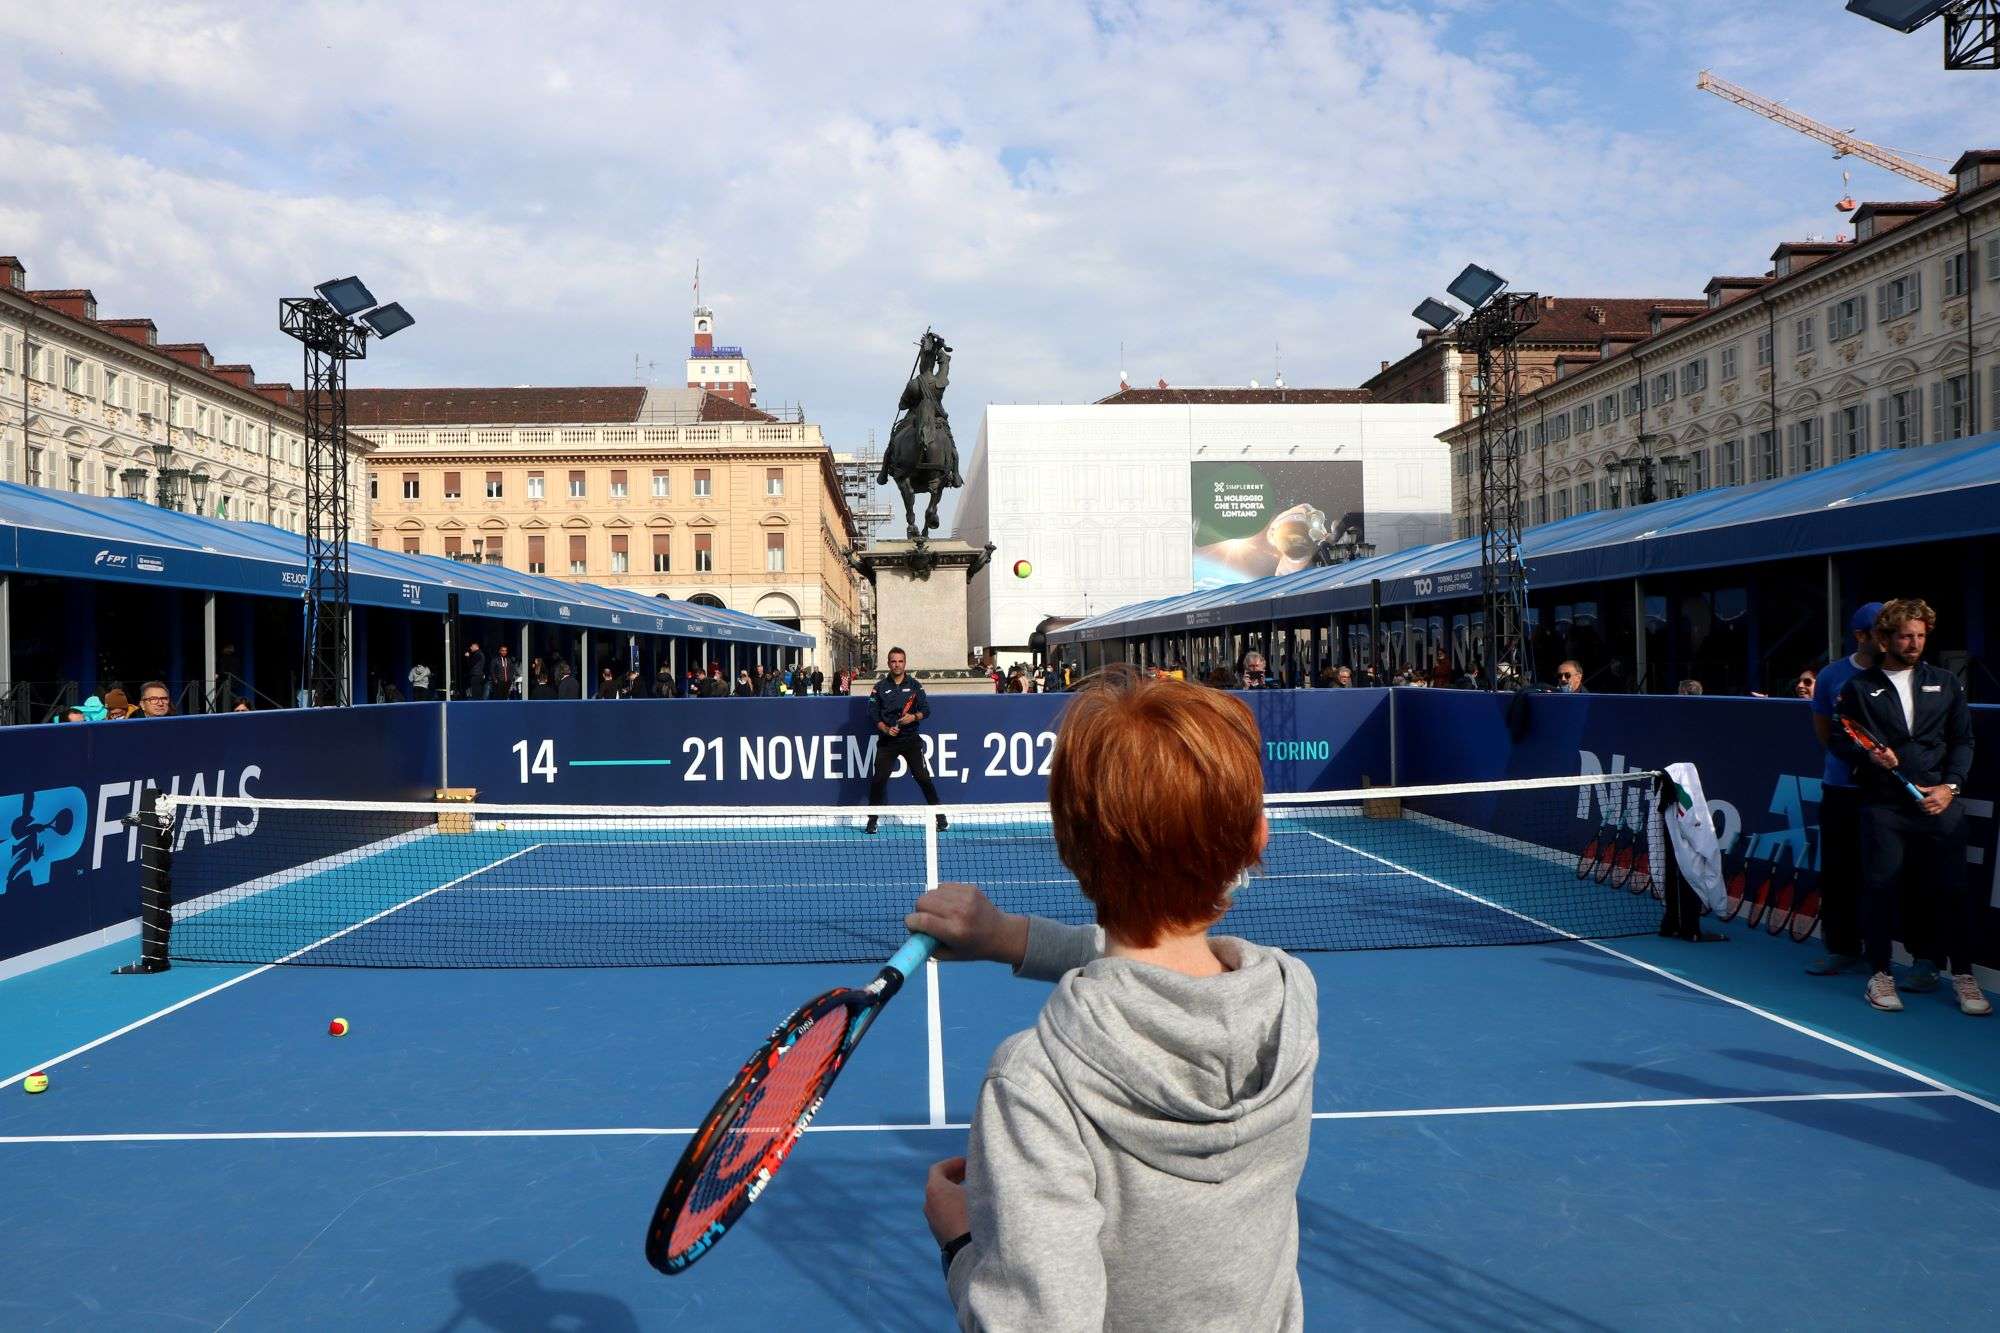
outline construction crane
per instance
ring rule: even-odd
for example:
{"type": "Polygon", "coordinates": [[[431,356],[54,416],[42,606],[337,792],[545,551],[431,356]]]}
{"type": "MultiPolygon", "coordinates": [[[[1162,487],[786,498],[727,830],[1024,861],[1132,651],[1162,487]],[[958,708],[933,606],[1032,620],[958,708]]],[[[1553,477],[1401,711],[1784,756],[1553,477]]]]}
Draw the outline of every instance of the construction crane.
{"type": "Polygon", "coordinates": [[[1952,177],[1915,164],[1881,146],[1813,120],[1778,103],[1723,80],[1704,70],[1698,76],[1697,87],[1832,147],[1835,157],[1851,156],[1896,173],[1941,194],[1949,193],[1956,187],[1952,177]]]}

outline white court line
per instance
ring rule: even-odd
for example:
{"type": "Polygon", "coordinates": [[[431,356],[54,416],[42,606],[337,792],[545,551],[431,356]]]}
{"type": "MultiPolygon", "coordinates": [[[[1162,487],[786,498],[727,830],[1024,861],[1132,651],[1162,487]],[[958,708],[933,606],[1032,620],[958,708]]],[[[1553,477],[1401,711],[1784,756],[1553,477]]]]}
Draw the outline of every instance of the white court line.
{"type": "Polygon", "coordinates": [[[1955,1096],[2000,1115],[2000,1105],[1806,1025],[1691,980],[1596,941],[1582,937],[1352,845],[1315,832],[1315,837],[1432,885],[1602,953],[1718,1001],[1740,1009],[1932,1088],[1955,1096]]]}
{"type": "Polygon", "coordinates": [[[271,963],[263,964],[177,1002],[43,1062],[31,1066],[0,1082],[0,1089],[5,1089],[32,1073],[46,1070],[193,1004],[287,963],[311,951],[458,884],[536,849],[541,844],[534,844],[490,863],[452,881],[434,887],[303,947],[271,963]]]}
{"type": "MultiPolygon", "coordinates": [[[[419,1139],[535,1139],[691,1136],[695,1127],[639,1127],[169,1132],[150,1132],[0,1136],[0,1146],[109,1143],[312,1141],[419,1139]]],[[[1958,1097],[1952,1090],[1843,1092],[1541,1104],[1314,1112],[1313,1121],[1422,1118],[1747,1105],[1828,1101],[1902,1100],[1958,1097]]],[[[968,1130],[968,1123],[936,1121],[924,1124],[812,1124],[806,1133],[895,1133],[932,1130],[968,1130]]]]}
{"type": "Polygon", "coordinates": [[[941,1005],[938,964],[934,958],[926,961],[928,1049],[928,1077],[929,1123],[932,1127],[946,1124],[946,1114],[941,1025],[941,1005]]]}

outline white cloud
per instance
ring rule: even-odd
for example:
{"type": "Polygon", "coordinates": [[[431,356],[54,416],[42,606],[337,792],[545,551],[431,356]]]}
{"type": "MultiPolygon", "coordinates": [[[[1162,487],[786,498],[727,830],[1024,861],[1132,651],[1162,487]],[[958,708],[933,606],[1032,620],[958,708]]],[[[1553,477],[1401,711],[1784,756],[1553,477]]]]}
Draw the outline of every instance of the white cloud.
{"type": "Polygon", "coordinates": [[[1539,290],[1610,295],[1686,295],[1714,272],[1756,271],[1785,234],[1834,229],[1838,171],[1814,145],[1693,92],[1693,72],[1713,54],[1719,71],[1827,117],[1889,70],[1895,95],[1868,98],[1864,133],[1957,152],[1983,87],[1937,75],[1935,40],[1894,38],[1811,0],[1747,7],[1710,3],[1281,3],[1256,8],[1167,0],[1096,5],[1029,0],[939,7],[750,6],[725,18],[642,4],[516,6],[99,4],[87,25],[46,7],[15,16],[0,64],[0,169],[10,184],[0,248],[22,254],[38,283],[93,286],[109,314],[152,314],[168,339],[197,338],[271,376],[295,374],[295,350],[274,332],[276,298],[330,274],[359,271],[420,319],[356,375],[361,383],[622,382],[638,352],[671,381],[684,351],[691,268],[700,257],[723,339],[749,346],[769,405],[801,400],[843,446],[885,427],[918,331],[934,322],[959,348],[952,407],[969,442],[983,401],[1080,400],[1114,388],[1120,341],[1135,382],[1238,382],[1267,377],[1279,341],[1291,383],[1352,384],[1412,344],[1411,305],[1474,256],[1539,290]]]}

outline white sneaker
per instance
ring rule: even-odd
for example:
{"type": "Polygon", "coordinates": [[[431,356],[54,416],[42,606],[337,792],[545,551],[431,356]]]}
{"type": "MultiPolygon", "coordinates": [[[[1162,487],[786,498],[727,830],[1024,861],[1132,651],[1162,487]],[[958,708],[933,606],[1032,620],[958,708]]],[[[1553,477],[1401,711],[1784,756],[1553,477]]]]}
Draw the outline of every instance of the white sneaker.
{"type": "Polygon", "coordinates": [[[1964,1014],[1972,1016],[1986,1016],[1992,1014],[1992,1004],[1983,993],[1975,976],[1968,974],[1956,974],[1951,978],[1960,1009],[1964,1014]]]}
{"type": "Polygon", "coordinates": [[[1894,977],[1889,972],[1876,972],[1870,979],[1865,990],[1865,996],[1869,1004],[1876,1009],[1888,1012],[1899,1012],[1904,1007],[1896,988],[1894,977]]]}

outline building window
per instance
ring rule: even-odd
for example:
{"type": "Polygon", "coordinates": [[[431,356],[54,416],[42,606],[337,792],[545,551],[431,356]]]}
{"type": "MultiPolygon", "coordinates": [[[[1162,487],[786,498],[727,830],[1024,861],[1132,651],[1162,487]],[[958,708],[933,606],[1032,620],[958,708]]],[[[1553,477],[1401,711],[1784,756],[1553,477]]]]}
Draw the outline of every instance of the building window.
{"type": "Polygon", "coordinates": [[[1782,461],[1779,450],[1778,433],[1774,429],[1759,432],[1752,437],[1753,480],[1760,481],[1769,480],[1780,476],[1782,461]]]}
{"type": "Polygon", "coordinates": [[[1602,396],[1598,403],[1597,414],[1600,424],[1607,425],[1615,420],[1618,414],[1618,396],[1613,393],[1602,396]]]}
{"type": "Polygon", "coordinates": [[[70,392],[80,394],[88,394],[89,390],[88,366],[80,359],[73,357],[65,357],[63,364],[64,368],[63,387],[70,392]]]}
{"type": "Polygon", "coordinates": [[[1756,364],[1758,368],[1766,368],[1771,366],[1773,362],[1773,336],[1769,329],[1756,334],[1756,364]]]}
{"type": "Polygon", "coordinates": [[[1624,394],[1623,408],[1626,416],[1637,416],[1643,409],[1645,404],[1643,387],[1637,383],[1626,387],[1624,394]]]}
{"type": "Polygon", "coordinates": [[[1920,273],[1913,271],[1876,287],[1876,315],[1878,323],[1884,323],[1912,314],[1921,307],[1920,273]]]}
{"type": "Polygon", "coordinates": [[[1719,486],[1733,486],[1741,484],[1743,480],[1742,440],[1728,440],[1717,447],[1715,462],[1715,483],[1719,486]]]}
{"type": "Polygon", "coordinates": [[[1864,296],[1856,295],[1845,299],[1829,307],[1827,314],[1828,342],[1834,343],[1859,334],[1866,328],[1866,304],[1864,296]]]}
{"type": "Polygon", "coordinates": [[[1932,387],[1932,410],[1933,428],[1939,441],[1961,438],[1975,432],[1975,404],[1977,388],[1975,371],[1970,377],[1964,373],[1947,378],[1932,387]]]}
{"type": "Polygon", "coordinates": [[[654,498],[669,498],[669,471],[662,469],[655,469],[652,473],[652,488],[651,493],[654,498]]]}
{"type": "Polygon", "coordinates": [[[1810,317],[1802,317],[1795,321],[1795,355],[1804,355],[1813,351],[1815,346],[1815,321],[1810,317]]]}
{"type": "Polygon", "coordinates": [[[711,470],[706,468],[698,468],[694,470],[693,488],[695,497],[709,497],[711,493],[711,470]]]}
{"type": "Polygon", "coordinates": [[[1594,510],[1594,490],[1593,483],[1584,482],[1575,487],[1575,513],[1580,514],[1586,514],[1594,510]]]}
{"type": "Polygon", "coordinates": [[[1533,502],[1533,523],[1537,525],[1546,524],[1549,520],[1549,505],[1547,493],[1535,495],[1533,502]]]}
{"type": "Polygon", "coordinates": [[[1680,386],[1683,395],[1691,394],[1705,390],[1707,386],[1707,364],[1705,358],[1691,361],[1683,365],[1681,369],[1680,386]]]}
{"type": "Polygon", "coordinates": [[[653,572],[663,574],[671,572],[671,557],[670,534],[655,533],[651,536],[653,572]]]}
{"type": "Polygon", "coordinates": [[[1697,492],[1709,489],[1711,484],[1710,465],[1710,456],[1708,450],[1694,450],[1691,456],[1691,467],[1692,489],[1697,492]]]}
{"type": "Polygon", "coordinates": [[[1882,422],[1884,447],[1900,449],[1916,446],[1922,442],[1922,402],[1920,393],[1915,387],[1892,395],[1883,400],[1882,422]]]}
{"type": "Polygon", "coordinates": [[[545,498],[545,482],[544,473],[537,471],[530,471],[527,478],[527,495],[529,500],[541,500],[545,498]]]}
{"type": "Polygon", "coordinates": [[[419,474],[412,472],[402,473],[402,491],[404,500],[420,500],[420,481],[419,474]]]}
{"type": "Polygon", "coordinates": [[[614,499],[623,499],[628,497],[628,488],[627,471],[623,469],[614,469],[611,474],[610,487],[610,497],[614,499]]]}
{"type": "Polygon", "coordinates": [[[1946,257],[1942,266],[1942,292],[1946,299],[1965,296],[1968,290],[1969,256],[1963,252],[1946,257]]]}
{"type": "Polygon", "coordinates": [[[568,554],[569,572],[573,574],[583,574],[587,572],[586,536],[580,534],[569,536],[568,543],[568,554]]]}
{"type": "Polygon", "coordinates": [[[413,535],[405,535],[402,540],[402,551],[407,554],[420,554],[420,538],[413,535]]]}
{"type": "Polygon", "coordinates": [[[1552,442],[1559,443],[1567,440],[1570,435],[1570,419],[1566,412],[1555,416],[1549,423],[1549,437],[1552,442]]]}
{"type": "Polygon", "coordinates": [[[544,535],[531,534],[528,539],[528,572],[536,574],[546,573],[546,539],[544,535]]]}
{"type": "Polygon", "coordinates": [[[782,468],[766,468],[766,494],[770,497],[782,497],[784,493],[784,474],[782,468]]]}
{"type": "Polygon", "coordinates": [[[1864,403],[1843,408],[1835,413],[1834,461],[1844,461],[1867,453],[1869,449],[1869,407],[1864,403]]]}
{"type": "Polygon", "coordinates": [[[371,472],[368,478],[368,485],[367,494],[370,501],[379,500],[379,479],[377,475],[371,472]]]}
{"type": "Polygon", "coordinates": [[[768,532],[767,536],[766,549],[766,572],[783,572],[785,568],[785,540],[783,532],[768,532]]]}
{"type": "Polygon", "coordinates": [[[444,473],[443,492],[443,497],[446,501],[462,499],[461,473],[456,471],[448,471],[444,473]]]}
{"type": "Polygon", "coordinates": [[[504,537],[498,533],[486,538],[485,563],[496,565],[504,565],[504,537]]]}
{"type": "Polygon", "coordinates": [[[83,461],[76,457],[67,457],[67,477],[68,489],[73,493],[81,493],[83,489],[83,461]]]}
{"type": "Polygon", "coordinates": [[[1657,406],[1670,401],[1675,397],[1675,377],[1672,371],[1665,371],[1654,376],[1652,380],[1650,400],[1652,405],[1657,406]]]}
{"type": "Polygon", "coordinates": [[[485,497],[490,500],[495,500],[503,498],[504,492],[503,473],[499,472],[486,472],[485,477],[485,497]]]}
{"type": "Polygon", "coordinates": [[[1571,516],[1571,498],[1567,489],[1555,491],[1553,497],[1556,520],[1566,519],[1571,516]]]}
{"type": "Polygon", "coordinates": [[[104,375],[104,401],[107,406],[119,406],[121,395],[126,399],[124,406],[129,406],[130,381],[114,368],[106,365],[104,375]]]}
{"type": "Polygon", "coordinates": [[[2000,233],[1984,241],[1985,277],[1988,282],[2000,283],[2000,233]]]}
{"type": "Polygon", "coordinates": [[[582,499],[586,497],[585,472],[577,470],[573,470],[568,473],[568,494],[571,499],[582,499]]]}
{"type": "Polygon", "coordinates": [[[1820,454],[1820,419],[1815,415],[1795,422],[1788,427],[1788,450],[1791,460],[1791,470],[1793,474],[1800,474],[1814,470],[1819,466],[1820,454]]]}
{"type": "Polygon", "coordinates": [[[624,574],[629,572],[629,538],[627,534],[614,533],[611,538],[611,572],[615,574],[624,574]]]}
{"type": "Polygon", "coordinates": [[[713,571],[712,535],[707,533],[697,533],[694,538],[695,573],[709,573],[713,571]]]}
{"type": "MultiPolygon", "coordinates": [[[[1531,447],[1542,448],[1548,441],[1548,429],[1545,422],[1539,420],[1531,427],[1530,434],[1531,447]]],[[[1460,454],[1457,461],[1456,471],[1461,475],[1470,471],[1470,453],[1468,449],[1460,454]]]]}
{"type": "Polygon", "coordinates": [[[443,540],[444,553],[447,558],[456,559],[462,554],[461,538],[457,535],[446,535],[443,540]]]}
{"type": "Polygon", "coordinates": [[[1573,416],[1574,428],[1576,432],[1581,433],[1593,429],[1594,421],[1594,404],[1586,403],[1575,409],[1573,416]]]}
{"type": "Polygon", "coordinates": [[[1731,345],[1721,349],[1719,353],[1719,375],[1722,382],[1731,382],[1739,377],[1740,348],[1736,345],[1731,345]]]}

